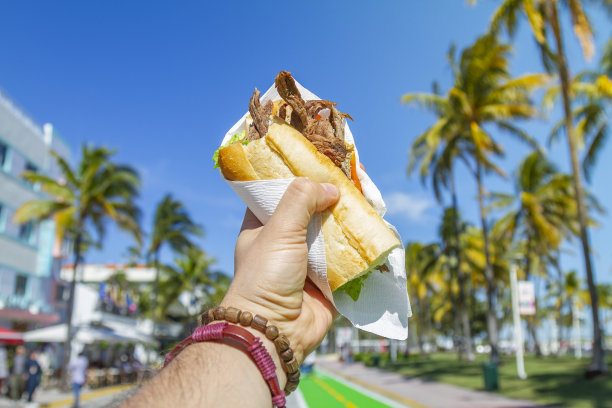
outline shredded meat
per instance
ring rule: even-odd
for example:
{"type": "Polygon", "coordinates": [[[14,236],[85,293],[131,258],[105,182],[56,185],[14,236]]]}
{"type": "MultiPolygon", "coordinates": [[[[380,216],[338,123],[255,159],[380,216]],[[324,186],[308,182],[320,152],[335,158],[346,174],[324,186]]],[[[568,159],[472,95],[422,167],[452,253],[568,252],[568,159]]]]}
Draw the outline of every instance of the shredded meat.
{"type": "Polygon", "coordinates": [[[269,100],[265,105],[262,106],[259,99],[260,97],[260,93],[256,88],[249,103],[249,112],[253,121],[253,125],[248,132],[248,140],[254,140],[263,137],[267,134],[269,123],[271,113],[272,115],[273,105],[269,100]]]}
{"type": "Polygon", "coordinates": [[[335,165],[341,168],[350,179],[350,171],[345,164],[348,152],[344,139],[343,118],[352,118],[347,114],[339,112],[336,108],[334,102],[323,100],[304,101],[290,73],[286,71],[281,71],[276,78],[275,84],[280,95],[289,106],[282,105],[279,110],[279,116],[286,120],[290,116],[289,123],[299,131],[322,153],[329,157],[335,165]],[[324,108],[330,109],[330,117],[317,119],[317,114],[324,108]],[[290,109],[290,115],[287,114],[290,109]]]}
{"type": "Polygon", "coordinates": [[[323,100],[313,100],[309,101],[306,101],[306,107],[309,118],[315,118],[319,111],[326,108],[331,108],[336,105],[334,102],[323,100]]]}
{"type": "Polygon", "coordinates": [[[330,138],[316,134],[308,134],[305,135],[312,144],[316,147],[318,151],[324,154],[329,157],[336,166],[340,167],[344,161],[346,157],[347,151],[344,142],[337,139],[335,137],[330,139],[330,138]]]}
{"type": "Polygon", "coordinates": [[[305,103],[290,73],[286,71],[282,71],[276,76],[275,84],[280,95],[291,107],[293,111],[291,123],[297,130],[301,131],[308,125],[308,115],[306,110],[305,103]]]}
{"type": "Polygon", "coordinates": [[[329,121],[325,120],[311,120],[307,128],[305,129],[304,133],[308,138],[308,135],[317,134],[330,140],[336,139],[332,125],[329,121]]]}

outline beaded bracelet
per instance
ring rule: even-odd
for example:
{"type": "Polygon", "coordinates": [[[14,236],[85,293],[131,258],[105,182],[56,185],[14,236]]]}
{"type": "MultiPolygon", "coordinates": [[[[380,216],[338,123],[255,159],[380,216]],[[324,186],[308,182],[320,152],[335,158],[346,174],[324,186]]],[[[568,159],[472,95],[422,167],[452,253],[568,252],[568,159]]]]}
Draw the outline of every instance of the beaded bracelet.
{"type": "Polygon", "coordinates": [[[208,341],[225,342],[242,350],[247,352],[255,363],[262,374],[271,392],[273,405],[279,408],[285,408],[286,401],[285,394],[281,389],[276,374],[276,367],[272,358],[258,337],[253,336],[250,332],[238,326],[232,325],[226,322],[221,322],[205,326],[201,326],[195,329],[192,335],[179,343],[171,352],[167,354],[164,360],[164,368],[185,348],[193,343],[208,341]]]}
{"type": "Polygon", "coordinates": [[[282,366],[287,375],[287,382],[284,389],[286,395],[288,395],[298,387],[300,374],[299,367],[299,362],[294,357],[293,349],[291,349],[289,340],[285,335],[280,333],[277,327],[273,325],[268,325],[268,320],[258,315],[232,307],[225,308],[220,306],[206,311],[199,317],[198,322],[201,326],[205,326],[214,321],[224,321],[245,326],[249,326],[263,333],[269,340],[273,341],[276,349],[280,357],[282,366]]]}

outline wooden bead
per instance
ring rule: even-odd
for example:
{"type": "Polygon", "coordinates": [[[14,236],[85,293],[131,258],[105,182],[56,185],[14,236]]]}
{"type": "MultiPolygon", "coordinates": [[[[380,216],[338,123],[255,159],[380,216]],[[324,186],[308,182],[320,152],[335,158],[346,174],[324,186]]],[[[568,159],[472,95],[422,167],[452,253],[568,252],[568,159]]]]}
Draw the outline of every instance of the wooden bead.
{"type": "Polygon", "coordinates": [[[293,357],[293,352],[291,348],[288,348],[288,349],[280,353],[280,357],[281,357],[283,361],[290,361],[293,357]]]}
{"type": "Polygon", "coordinates": [[[240,322],[240,324],[244,326],[248,326],[250,325],[252,320],[253,320],[253,316],[252,313],[244,311],[244,312],[241,313],[240,322]]]}
{"type": "Polygon", "coordinates": [[[292,392],[296,390],[299,384],[299,379],[295,381],[287,381],[286,385],[285,386],[285,391],[292,392]]]}
{"type": "Polygon", "coordinates": [[[283,364],[286,369],[285,371],[289,374],[289,373],[293,373],[297,371],[299,368],[299,363],[294,357],[293,359],[287,362],[284,362],[283,364]]]}
{"type": "Polygon", "coordinates": [[[215,309],[214,310],[214,314],[215,320],[224,320],[225,318],[225,308],[221,306],[220,306],[215,309]]]}
{"type": "Polygon", "coordinates": [[[242,311],[238,309],[233,307],[228,307],[225,312],[225,320],[226,320],[231,323],[238,323],[240,319],[241,312],[242,311]]]}
{"type": "Polygon", "coordinates": [[[279,333],[278,327],[271,325],[266,328],[265,334],[268,339],[273,341],[274,340],[278,337],[279,333]]]}
{"type": "Polygon", "coordinates": [[[297,371],[293,373],[287,374],[287,380],[290,381],[294,381],[298,379],[299,379],[301,373],[299,369],[297,371]]]}
{"type": "Polygon", "coordinates": [[[258,315],[255,315],[251,323],[251,327],[252,327],[257,330],[263,332],[265,332],[268,320],[258,315]]]}
{"type": "Polygon", "coordinates": [[[206,311],[200,316],[199,321],[200,325],[207,325],[211,323],[211,322],[215,320],[214,313],[214,309],[210,309],[206,311]]]}
{"type": "Polygon", "coordinates": [[[282,352],[288,349],[290,346],[289,340],[287,338],[284,334],[280,334],[274,341],[274,343],[276,347],[279,352],[282,352]]]}

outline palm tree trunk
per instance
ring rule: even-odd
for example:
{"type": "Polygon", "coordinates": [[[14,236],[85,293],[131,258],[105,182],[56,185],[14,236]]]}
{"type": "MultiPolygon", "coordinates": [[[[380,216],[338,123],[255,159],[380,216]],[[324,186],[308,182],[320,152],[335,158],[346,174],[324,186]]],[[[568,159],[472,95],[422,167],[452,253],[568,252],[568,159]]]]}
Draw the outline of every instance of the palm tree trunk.
{"type": "Polygon", "coordinates": [[[486,212],[483,201],[484,197],[484,188],[482,180],[482,168],[481,164],[477,159],[476,164],[476,175],[478,187],[478,196],[481,224],[483,235],[483,241],[486,265],[485,268],[485,274],[487,298],[487,328],[489,341],[491,349],[490,360],[495,363],[500,363],[500,358],[498,348],[498,333],[497,328],[495,279],[493,273],[489,248],[489,242],[488,229],[486,223],[486,212]]]}
{"type": "Polygon", "coordinates": [[[71,349],[71,342],[73,335],[72,317],[73,315],[77,274],[77,269],[80,262],[81,253],[82,234],[78,233],[75,239],[73,252],[74,256],[73,266],[72,281],[71,279],[66,319],[67,333],[63,351],[61,371],[61,387],[64,389],[68,389],[69,384],[68,379],[68,370],[67,368],[70,361],[71,349]]]}
{"type": "Polygon", "coordinates": [[[417,313],[418,318],[416,326],[417,336],[419,351],[421,357],[425,357],[424,347],[424,343],[423,339],[424,335],[424,325],[425,327],[424,318],[424,313],[422,305],[422,301],[418,296],[415,296],[416,304],[418,311],[418,315],[417,313]]]}
{"type": "MultiPolygon", "coordinates": [[[[536,356],[541,357],[541,349],[539,343],[537,339],[536,331],[537,305],[536,306],[536,315],[527,318],[527,327],[529,335],[532,337],[534,351],[536,356]]],[[[526,280],[530,280],[531,274],[531,267],[532,245],[532,239],[530,234],[527,239],[526,263],[525,272],[525,276],[526,280]]]]}
{"type": "Polygon", "coordinates": [[[587,219],[586,210],[575,137],[573,126],[573,120],[571,108],[570,81],[569,70],[565,55],[561,29],[556,1],[548,1],[549,19],[555,39],[557,48],[557,67],[561,82],[565,127],[568,141],[577,207],[581,241],[591,305],[593,330],[593,349],[592,360],[587,372],[596,373],[607,373],[602,339],[602,332],[600,327],[598,297],[590,254],[590,247],[587,226],[587,219]]]}
{"type": "Polygon", "coordinates": [[[463,342],[465,347],[466,355],[468,361],[474,361],[475,357],[472,345],[471,332],[469,322],[468,309],[465,286],[465,275],[461,267],[462,256],[461,255],[461,248],[459,230],[459,219],[457,199],[453,169],[451,165],[450,172],[450,178],[452,202],[454,215],[453,224],[455,239],[455,253],[457,265],[457,272],[459,291],[459,311],[461,318],[461,322],[463,333],[463,342]]]}
{"type": "Polygon", "coordinates": [[[159,301],[159,250],[157,250],[154,255],[155,280],[154,295],[153,307],[152,312],[153,327],[153,331],[152,335],[155,336],[157,327],[157,315],[156,317],[159,301]]]}
{"type": "MultiPolygon", "coordinates": [[[[460,314],[458,307],[453,309],[453,322],[454,326],[453,330],[454,334],[453,339],[453,344],[457,353],[457,357],[459,361],[463,361],[463,351],[461,327],[460,314]]],[[[452,303],[458,305],[459,303],[459,296],[454,297],[451,290],[449,297],[452,303]]]]}

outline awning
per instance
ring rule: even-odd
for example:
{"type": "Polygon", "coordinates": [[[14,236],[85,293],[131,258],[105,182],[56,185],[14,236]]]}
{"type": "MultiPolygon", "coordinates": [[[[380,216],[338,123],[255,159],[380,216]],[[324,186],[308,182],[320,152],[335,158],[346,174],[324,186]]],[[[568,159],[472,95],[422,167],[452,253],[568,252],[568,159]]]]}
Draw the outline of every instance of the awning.
{"type": "Polygon", "coordinates": [[[0,327],[0,343],[2,344],[11,345],[22,344],[24,341],[22,337],[22,333],[12,330],[0,327]]]}
{"type": "MultiPolygon", "coordinates": [[[[80,343],[87,344],[104,341],[112,344],[121,343],[148,343],[142,339],[128,335],[122,335],[110,329],[102,327],[96,327],[87,325],[74,327],[75,334],[74,339],[80,343]]],[[[67,328],[66,324],[61,324],[23,333],[23,340],[26,342],[39,342],[62,343],[66,342],[67,328]]]]}
{"type": "Polygon", "coordinates": [[[158,345],[158,341],[153,337],[143,333],[132,326],[127,325],[124,323],[108,320],[110,321],[105,321],[99,324],[101,327],[105,327],[110,329],[124,337],[129,338],[131,342],[152,345],[158,345]]]}
{"type": "Polygon", "coordinates": [[[42,323],[48,323],[46,324],[56,323],[60,320],[60,316],[56,313],[38,313],[34,314],[27,310],[17,309],[8,309],[0,309],[0,319],[4,320],[17,321],[29,322],[42,323]]]}

